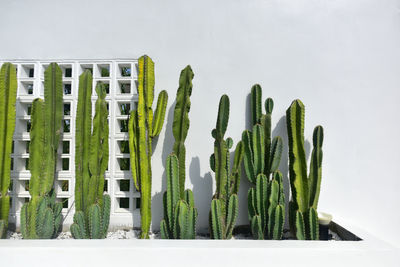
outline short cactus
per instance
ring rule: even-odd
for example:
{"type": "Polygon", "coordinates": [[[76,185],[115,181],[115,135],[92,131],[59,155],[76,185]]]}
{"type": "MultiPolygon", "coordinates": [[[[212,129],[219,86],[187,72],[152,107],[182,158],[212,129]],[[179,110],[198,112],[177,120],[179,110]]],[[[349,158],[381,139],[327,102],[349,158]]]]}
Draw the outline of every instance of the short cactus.
{"type": "Polygon", "coordinates": [[[185,156],[186,152],[184,143],[189,129],[189,120],[188,113],[190,109],[190,97],[192,89],[192,80],[194,75],[190,66],[188,66],[180,73],[179,86],[176,98],[176,104],[174,112],[173,129],[173,133],[175,140],[173,148],[173,153],[168,156],[167,161],[167,191],[163,194],[164,217],[160,224],[161,236],[164,239],[194,239],[196,234],[196,229],[197,210],[195,207],[193,193],[190,189],[184,190],[185,180],[185,156]]]}
{"type": "Polygon", "coordinates": [[[163,194],[164,212],[164,218],[161,222],[160,226],[161,236],[164,239],[194,239],[197,231],[195,230],[197,217],[197,210],[195,207],[193,195],[192,191],[188,189],[184,191],[184,199],[180,199],[179,190],[179,161],[175,154],[170,154],[167,159],[167,191],[163,194]]]}
{"type": "Polygon", "coordinates": [[[283,227],[285,219],[285,202],[283,190],[283,178],[278,169],[281,157],[283,144],[280,136],[274,137],[271,143],[271,116],[273,109],[273,100],[269,97],[265,102],[265,106],[266,114],[262,114],[261,97],[262,93],[260,85],[257,84],[252,87],[251,94],[251,104],[253,127],[252,131],[245,130],[242,135],[242,140],[244,148],[244,163],[246,176],[255,187],[250,189],[248,193],[248,211],[251,231],[255,239],[281,239],[283,234],[283,227]]]}
{"type": "Polygon", "coordinates": [[[304,115],[305,111],[304,104],[299,100],[294,100],[286,112],[287,118],[287,125],[289,144],[289,173],[292,195],[292,199],[289,204],[289,221],[292,234],[298,239],[303,240],[318,240],[319,236],[317,207],[318,203],[322,173],[322,154],[323,132],[322,126],[315,127],[313,134],[313,151],[312,151],[309,176],[307,176],[307,164],[304,145],[304,115]]]}
{"type": "Polygon", "coordinates": [[[110,196],[106,194],[102,196],[102,204],[92,204],[89,208],[86,217],[83,211],[78,211],[74,214],[73,223],[70,228],[72,236],[76,239],[102,239],[106,238],[108,230],[110,214],[111,201],[110,196]]]}
{"type": "Polygon", "coordinates": [[[153,120],[153,112],[152,107],[154,95],[154,63],[151,58],[145,55],[140,58],[138,62],[139,67],[138,88],[138,93],[139,97],[138,102],[137,109],[132,111],[129,120],[129,144],[131,169],[134,182],[137,191],[141,192],[141,230],[142,228],[141,238],[149,238],[149,234],[151,219],[151,195],[152,175],[151,166],[152,144],[152,139],[160,134],[164,121],[168,95],[166,91],[161,91],[158,97],[157,106],[153,120]]]}
{"type": "Polygon", "coordinates": [[[95,115],[93,119],[93,131],[91,130],[92,120],[91,100],[92,90],[92,73],[87,69],[80,77],[79,84],[77,116],[76,121],[76,134],[75,161],[76,165],[75,206],[74,222],[71,226],[71,232],[74,238],[79,239],[97,239],[106,237],[109,223],[110,211],[110,197],[104,193],[104,174],[108,166],[109,152],[108,135],[109,135],[107,103],[105,102],[106,92],[104,84],[100,82],[97,83],[96,92],[98,97],[95,104],[95,115]]]}
{"type": "Polygon", "coordinates": [[[0,75],[0,150],[0,164],[1,162],[0,171],[0,238],[4,238],[7,230],[10,205],[9,187],[10,183],[11,163],[12,143],[15,126],[15,121],[16,111],[15,107],[17,91],[17,82],[15,66],[10,63],[5,63],[1,66],[0,75]]]}
{"type": "Polygon", "coordinates": [[[236,145],[235,154],[232,170],[230,170],[230,155],[229,150],[232,146],[233,142],[231,138],[223,139],[227,128],[229,117],[229,98],[227,95],[223,95],[220,100],[216,128],[212,130],[212,135],[215,139],[214,146],[214,153],[211,155],[210,160],[211,169],[215,172],[216,186],[216,190],[211,203],[210,220],[210,231],[212,239],[231,239],[238,212],[238,191],[240,182],[241,170],[241,165],[243,157],[243,146],[241,141],[236,145]]]}
{"type": "Polygon", "coordinates": [[[31,200],[23,205],[21,211],[21,231],[24,239],[37,239],[52,238],[56,237],[61,229],[62,217],[61,211],[62,207],[62,203],[55,203],[55,194],[53,190],[53,186],[56,169],[57,157],[57,151],[60,139],[62,115],[62,100],[63,96],[62,87],[62,72],[60,67],[55,63],[51,63],[45,72],[45,83],[44,93],[45,99],[34,99],[32,106],[32,111],[31,116],[32,120],[29,162],[30,170],[31,174],[29,191],[31,196],[31,200]]]}

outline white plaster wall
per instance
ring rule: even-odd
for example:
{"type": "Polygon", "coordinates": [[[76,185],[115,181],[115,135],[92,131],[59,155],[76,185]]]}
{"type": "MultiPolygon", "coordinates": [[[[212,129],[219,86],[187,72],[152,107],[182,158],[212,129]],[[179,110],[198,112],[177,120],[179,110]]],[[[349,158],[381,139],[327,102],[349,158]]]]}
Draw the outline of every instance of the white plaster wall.
{"type": "MultiPolygon", "coordinates": [[[[170,96],[167,126],[162,132],[153,157],[153,224],[157,229],[162,215],[160,192],[165,190],[164,160],[172,148],[173,137],[171,131],[173,108],[180,70],[190,63],[195,74],[190,115],[191,124],[186,142],[187,154],[187,187],[193,187],[201,226],[206,227],[213,180],[207,161],[214,148],[210,132],[215,125],[218,102],[221,94],[228,93],[232,102],[228,133],[237,143],[249,117],[247,99],[252,84],[259,83],[263,86],[263,99],[270,95],[276,101],[273,118],[274,132],[283,136],[287,153],[284,112],[294,98],[300,98],[306,106],[306,138],[310,140],[314,125],[323,124],[325,131],[323,177],[319,209],[348,220],[375,235],[400,245],[398,228],[400,224],[399,205],[400,121],[399,91],[400,83],[400,29],[399,0],[358,0],[238,1],[98,1],[24,1],[0,0],[0,59],[125,58],[138,57],[146,52],[156,63],[156,92],[166,88],[170,96]]],[[[246,204],[248,182],[242,176],[239,224],[247,223],[246,204]]],[[[281,169],[287,172],[286,161],[282,160],[281,169]]]]}

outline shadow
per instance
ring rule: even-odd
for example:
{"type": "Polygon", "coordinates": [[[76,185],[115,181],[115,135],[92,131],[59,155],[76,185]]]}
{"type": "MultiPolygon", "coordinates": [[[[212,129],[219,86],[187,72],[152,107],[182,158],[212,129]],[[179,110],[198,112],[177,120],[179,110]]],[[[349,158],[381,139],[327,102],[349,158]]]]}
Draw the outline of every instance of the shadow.
{"type": "MultiPolygon", "coordinates": [[[[173,117],[175,105],[175,101],[169,109],[166,117],[165,128],[165,134],[162,146],[162,158],[163,172],[161,178],[161,192],[156,192],[158,193],[153,194],[152,201],[152,224],[151,229],[154,231],[159,231],[160,223],[163,218],[164,214],[163,207],[163,195],[167,188],[166,183],[167,185],[166,178],[166,160],[168,156],[172,151],[174,139],[172,132],[173,117]]],[[[155,144],[153,142],[153,153],[158,141],[158,137],[155,144]]],[[[155,178],[153,175],[153,181],[155,178]]]]}
{"type": "MultiPolygon", "coordinates": [[[[311,153],[312,146],[310,142],[311,141],[306,140],[305,139],[304,144],[305,152],[306,160],[308,163],[311,155],[311,153]]],[[[308,167],[307,169],[309,169],[308,167]]]]}
{"type": "Polygon", "coordinates": [[[209,232],[208,227],[209,210],[210,210],[211,201],[213,194],[213,183],[212,179],[211,172],[207,172],[203,177],[200,174],[200,161],[199,157],[193,157],[190,164],[189,168],[189,172],[187,176],[190,180],[193,187],[193,192],[195,201],[195,205],[198,211],[197,232],[205,234],[209,232]],[[207,228],[199,228],[199,225],[207,225],[207,228]]]}

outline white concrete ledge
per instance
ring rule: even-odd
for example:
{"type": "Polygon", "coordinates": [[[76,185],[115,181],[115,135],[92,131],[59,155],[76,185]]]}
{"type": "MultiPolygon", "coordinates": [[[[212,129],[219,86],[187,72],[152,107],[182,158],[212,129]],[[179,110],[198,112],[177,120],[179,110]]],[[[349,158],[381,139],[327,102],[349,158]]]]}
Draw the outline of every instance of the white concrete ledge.
{"type": "Polygon", "coordinates": [[[1,266],[55,266],[60,267],[65,266],[72,267],[108,266],[223,266],[308,266],[395,266],[399,266],[400,262],[398,254],[399,250],[387,243],[376,238],[361,230],[353,228],[346,228],[364,239],[361,241],[299,241],[289,240],[283,241],[223,240],[74,240],[0,240],[0,258],[1,266]]]}

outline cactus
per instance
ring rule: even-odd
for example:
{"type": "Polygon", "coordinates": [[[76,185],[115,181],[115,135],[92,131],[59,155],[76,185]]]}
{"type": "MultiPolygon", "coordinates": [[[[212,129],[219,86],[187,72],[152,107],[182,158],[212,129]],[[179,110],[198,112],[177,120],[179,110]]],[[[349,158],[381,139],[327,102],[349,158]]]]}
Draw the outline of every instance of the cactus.
{"type": "Polygon", "coordinates": [[[292,195],[292,199],[289,204],[289,217],[291,232],[297,239],[304,240],[318,240],[319,236],[317,208],[319,196],[322,173],[322,154],[323,132],[322,126],[315,127],[313,134],[313,148],[311,157],[309,177],[307,174],[307,164],[304,145],[304,117],[305,109],[303,103],[299,100],[294,100],[286,112],[287,116],[287,125],[289,144],[289,173],[292,195]]]}
{"type": "Polygon", "coordinates": [[[243,157],[243,146],[241,141],[236,145],[235,154],[232,170],[230,172],[230,155],[229,150],[232,146],[233,142],[231,138],[223,139],[227,128],[229,117],[229,98],[227,95],[223,95],[220,100],[216,128],[212,130],[212,135],[215,139],[214,146],[214,153],[211,155],[210,160],[211,169],[215,172],[216,190],[211,203],[210,219],[210,231],[212,239],[231,239],[238,212],[238,190],[240,182],[241,168],[241,164],[243,157]]]}
{"type": "Polygon", "coordinates": [[[4,238],[8,225],[8,220],[10,205],[10,197],[8,191],[10,183],[11,162],[12,144],[13,137],[15,126],[15,120],[16,112],[15,108],[17,89],[17,82],[15,66],[10,63],[4,63],[1,68],[0,73],[0,130],[0,164],[1,162],[0,171],[0,238],[4,238]]]}
{"type": "Polygon", "coordinates": [[[161,91],[158,97],[157,105],[154,117],[152,108],[154,92],[154,64],[151,58],[145,55],[139,58],[138,96],[139,95],[137,110],[131,111],[128,125],[129,129],[129,144],[131,169],[134,182],[137,191],[141,192],[141,238],[149,238],[149,234],[151,219],[151,190],[152,178],[151,165],[152,143],[153,138],[160,134],[164,121],[168,95],[166,91],[161,91]]]}
{"type": "Polygon", "coordinates": [[[171,152],[167,159],[167,191],[163,194],[164,214],[164,218],[161,222],[160,226],[161,236],[164,239],[194,239],[196,232],[195,228],[197,217],[197,210],[195,207],[193,195],[192,191],[188,189],[184,191],[185,198],[181,200],[179,193],[179,162],[177,156],[171,152]]]}
{"type": "Polygon", "coordinates": [[[78,102],[76,124],[76,135],[75,160],[76,164],[75,207],[74,222],[71,226],[71,232],[74,238],[79,239],[83,238],[87,239],[90,238],[97,239],[106,237],[109,223],[110,211],[110,197],[107,195],[103,195],[104,189],[104,174],[108,165],[109,153],[108,137],[109,133],[107,104],[105,100],[106,92],[104,84],[99,81],[96,86],[96,92],[98,97],[95,104],[95,115],[93,119],[93,132],[91,129],[92,121],[91,99],[92,91],[92,73],[87,69],[80,77],[79,83],[78,102]]]}
{"type": "Polygon", "coordinates": [[[56,237],[61,229],[62,217],[61,213],[62,203],[55,203],[55,193],[53,190],[53,186],[56,169],[57,157],[57,151],[60,139],[62,115],[62,72],[59,66],[55,63],[51,63],[45,72],[45,77],[44,100],[40,99],[34,99],[32,106],[32,127],[30,133],[30,152],[29,163],[31,175],[29,192],[31,196],[31,200],[23,205],[21,212],[21,226],[23,238],[27,239],[44,238],[52,238],[56,237]]]}
{"type": "Polygon", "coordinates": [[[78,211],[74,214],[73,223],[70,228],[72,236],[76,239],[102,239],[106,238],[108,230],[110,214],[111,200],[109,195],[105,194],[102,197],[101,206],[99,203],[93,204],[89,206],[86,217],[83,211],[78,211]]]}
{"type": "Polygon", "coordinates": [[[161,237],[164,239],[194,239],[196,234],[196,222],[198,213],[194,201],[193,193],[190,189],[184,190],[185,180],[185,148],[184,144],[189,128],[189,120],[188,113],[190,109],[190,97],[192,89],[192,80],[194,75],[190,66],[188,66],[180,73],[179,86],[176,98],[176,104],[174,112],[173,129],[173,133],[175,140],[172,153],[167,157],[167,191],[163,194],[164,217],[160,225],[161,237]]]}
{"type": "Polygon", "coordinates": [[[278,169],[281,157],[283,144],[280,136],[274,137],[271,143],[271,116],[273,109],[273,100],[269,97],[265,102],[265,106],[266,114],[262,114],[261,98],[262,92],[260,85],[257,84],[252,87],[251,94],[251,105],[253,126],[252,131],[245,130],[242,135],[242,140],[244,148],[244,160],[245,172],[248,179],[255,187],[249,189],[248,196],[248,211],[251,231],[254,239],[282,239],[283,227],[285,219],[285,202],[283,190],[283,180],[282,175],[278,169]]]}
{"type": "Polygon", "coordinates": [[[188,115],[190,108],[190,98],[192,90],[192,81],[194,74],[190,66],[188,66],[181,71],[179,82],[179,86],[176,97],[176,103],[174,111],[173,128],[173,134],[175,141],[173,147],[173,153],[178,157],[180,169],[179,172],[180,195],[183,199],[185,184],[185,159],[186,151],[184,143],[187,136],[188,131],[190,122],[188,115]]]}

